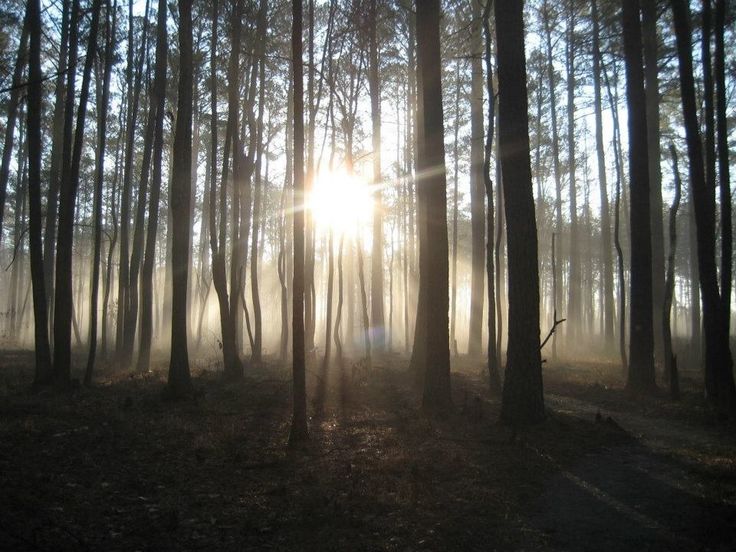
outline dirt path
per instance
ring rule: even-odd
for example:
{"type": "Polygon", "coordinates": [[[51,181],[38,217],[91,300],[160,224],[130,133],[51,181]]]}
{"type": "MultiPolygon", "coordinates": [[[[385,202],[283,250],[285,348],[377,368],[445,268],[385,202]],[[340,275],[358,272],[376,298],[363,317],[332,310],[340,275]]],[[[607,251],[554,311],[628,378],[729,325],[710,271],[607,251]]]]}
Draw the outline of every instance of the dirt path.
{"type": "MultiPolygon", "coordinates": [[[[732,437],[720,431],[653,416],[612,411],[602,413],[600,421],[631,435],[631,442],[607,447],[585,456],[569,466],[560,466],[560,471],[546,483],[544,492],[535,505],[531,523],[547,536],[549,548],[560,550],[736,550],[736,443],[732,437]],[[616,422],[606,422],[609,415],[616,422]]],[[[591,402],[560,395],[547,395],[547,403],[554,411],[592,419],[599,411],[599,407],[591,402]]],[[[555,458],[547,457],[551,463],[556,463],[555,458]]]]}

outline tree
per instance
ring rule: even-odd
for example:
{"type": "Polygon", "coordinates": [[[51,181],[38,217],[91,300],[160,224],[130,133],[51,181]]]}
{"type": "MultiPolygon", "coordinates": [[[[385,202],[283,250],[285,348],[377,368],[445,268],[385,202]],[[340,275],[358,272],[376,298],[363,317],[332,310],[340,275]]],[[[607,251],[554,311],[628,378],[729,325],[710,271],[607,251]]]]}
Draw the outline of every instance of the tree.
{"type": "Polygon", "coordinates": [[[490,12],[492,4],[491,0],[486,0],[483,15],[483,22],[485,41],[486,88],[489,99],[488,122],[488,132],[485,144],[483,173],[485,189],[488,200],[486,265],[489,302],[488,313],[488,365],[490,390],[494,393],[500,395],[502,389],[500,374],[500,357],[496,342],[496,298],[494,272],[494,227],[495,223],[493,193],[493,183],[491,177],[491,156],[493,148],[493,137],[495,129],[495,112],[496,96],[494,92],[491,50],[490,12]]]}
{"type": "Polygon", "coordinates": [[[189,393],[191,386],[187,341],[187,307],[189,236],[191,229],[190,211],[191,193],[192,90],[193,86],[192,60],[192,0],[178,0],[179,18],[179,73],[177,113],[173,149],[173,169],[170,187],[170,205],[172,228],[171,262],[172,266],[172,301],[171,348],[168,378],[168,388],[173,397],[180,397],[189,393]]]}
{"type": "MultiPolygon", "coordinates": [[[[304,277],[305,273],[304,258],[305,223],[303,209],[296,209],[293,216],[294,226],[294,266],[293,289],[293,342],[292,347],[293,405],[292,420],[289,438],[289,443],[293,445],[308,439],[306,404],[304,303],[304,277]]],[[[295,202],[304,202],[304,103],[302,41],[302,22],[303,12],[301,0],[292,0],[292,38],[291,42],[292,62],[292,69],[294,84],[294,118],[293,125],[294,147],[294,194],[295,202]]]]}
{"type": "Polygon", "coordinates": [[[116,24],[116,9],[110,9],[109,3],[106,18],[106,38],[105,53],[102,84],[100,88],[98,79],[98,93],[101,89],[102,95],[98,99],[98,136],[93,213],[94,211],[94,237],[90,302],[89,350],[84,380],[85,385],[91,385],[97,347],[97,318],[101,255],[103,183],[104,179],[104,162],[106,142],[107,117],[109,105],[109,92],[112,67],[114,62],[114,52],[116,24]]]}
{"type": "Polygon", "coordinates": [[[383,230],[383,207],[381,185],[382,181],[381,168],[381,85],[379,73],[379,51],[377,37],[378,17],[377,0],[370,0],[369,11],[370,26],[369,47],[369,63],[368,74],[371,109],[373,161],[373,184],[375,188],[374,197],[373,239],[372,244],[371,269],[371,325],[374,329],[374,346],[378,352],[383,352],[385,348],[384,291],[384,264],[383,253],[384,249],[383,230]]]}
{"type": "MultiPolygon", "coordinates": [[[[70,159],[65,160],[65,169],[61,179],[58,224],[58,237],[56,251],[56,259],[54,319],[54,353],[53,364],[55,382],[61,386],[68,385],[70,379],[71,361],[71,337],[73,310],[72,263],[73,257],[72,246],[74,234],[74,221],[75,207],[80,177],[80,167],[82,154],[87,105],[89,94],[92,67],[97,49],[97,37],[101,0],[95,0],[92,6],[92,16],[82,81],[72,155],[70,159]]],[[[72,21],[78,21],[80,9],[78,0],[72,6],[72,21]]],[[[70,42],[76,44],[78,29],[72,25],[70,42]]],[[[76,48],[70,48],[70,55],[76,55],[76,48]]]]}
{"type": "Polygon", "coordinates": [[[508,284],[509,320],[507,362],[503,393],[501,419],[506,423],[514,425],[540,422],[545,417],[541,366],[539,312],[539,293],[536,226],[532,185],[528,122],[528,107],[522,2],[496,2],[494,6],[497,40],[499,111],[499,148],[508,240],[508,284]]]}
{"type": "Polygon", "coordinates": [[[153,171],[150,189],[148,211],[149,215],[145,241],[145,248],[141,273],[141,299],[139,352],[137,367],[138,371],[147,371],[149,367],[152,335],[153,272],[155,259],[156,237],[159,213],[159,203],[162,175],[163,129],[166,88],[166,68],[168,52],[168,40],[166,27],[167,9],[165,0],[159,0],[157,19],[157,37],[155,71],[152,95],[152,109],[155,113],[153,121],[153,171]]]}
{"type": "MultiPolygon", "coordinates": [[[[21,81],[27,60],[28,37],[29,31],[28,8],[23,23],[11,86],[10,95],[8,102],[8,112],[5,130],[4,145],[2,157],[0,164],[0,229],[2,226],[7,188],[10,170],[10,164],[13,148],[14,136],[21,89],[21,81]]],[[[0,232],[0,240],[3,238],[0,232]]]]}
{"type": "Polygon", "coordinates": [[[472,6],[471,37],[471,95],[470,100],[471,122],[471,145],[470,188],[471,210],[471,288],[468,346],[468,355],[475,356],[480,355],[484,298],[484,246],[485,238],[484,215],[484,194],[483,161],[484,157],[483,88],[482,50],[481,33],[482,16],[480,0],[471,0],[472,6]]]}
{"type": "Polygon", "coordinates": [[[676,358],[673,353],[671,323],[671,307],[674,294],[675,278],[675,258],[677,239],[676,215],[680,204],[681,194],[681,180],[678,165],[678,160],[675,146],[670,144],[670,154],[672,158],[672,167],[675,183],[675,194],[669,214],[669,252],[667,260],[667,270],[665,282],[663,312],[663,336],[665,376],[669,381],[671,398],[679,398],[679,385],[676,358]]]}
{"type": "Polygon", "coordinates": [[[660,108],[657,25],[657,0],[641,0],[644,71],[646,94],[647,136],[649,183],[650,193],[650,217],[652,249],[652,291],[655,358],[665,365],[667,361],[663,340],[663,325],[665,273],[664,233],[662,187],[662,177],[660,163],[661,152],[660,139],[660,108]]]}
{"type": "Polygon", "coordinates": [[[727,92],[725,76],[725,49],[724,44],[726,9],[726,0],[716,0],[715,7],[715,44],[714,73],[716,92],[716,114],[717,148],[721,217],[721,299],[724,321],[724,332],[728,335],[730,331],[733,250],[732,205],[730,182],[730,175],[727,114],[727,92]]]}
{"type": "Polygon", "coordinates": [[[692,54],[690,15],[686,0],[671,0],[678,58],[682,106],[689,162],[689,170],[691,193],[696,223],[698,268],[703,306],[703,322],[705,338],[705,376],[706,396],[724,413],[733,413],[736,408],[736,391],[734,384],[729,338],[720,296],[715,257],[715,206],[714,189],[708,186],[705,174],[702,140],[698,125],[692,54]]]}
{"type": "Polygon", "coordinates": [[[41,129],[42,84],[41,58],[40,60],[42,30],[41,13],[39,0],[29,0],[26,7],[29,32],[29,75],[27,119],[29,163],[28,193],[29,197],[29,231],[31,274],[33,294],[35,363],[34,386],[49,384],[51,376],[51,356],[49,344],[45,284],[43,272],[43,258],[41,236],[42,222],[41,199],[41,160],[42,152],[41,129]]]}
{"type": "Polygon", "coordinates": [[[423,181],[418,187],[425,206],[425,225],[424,246],[420,252],[420,269],[426,281],[425,295],[419,299],[425,301],[424,332],[425,339],[423,408],[428,412],[439,413],[451,407],[449,331],[449,276],[446,189],[446,171],[444,157],[444,130],[442,100],[440,42],[439,32],[440,6],[439,0],[428,0],[417,3],[417,35],[418,69],[421,89],[419,105],[421,131],[419,135],[420,177],[423,181]]]}
{"type": "Polygon", "coordinates": [[[628,114],[630,186],[631,196],[630,227],[631,231],[631,263],[630,286],[631,299],[630,332],[630,352],[627,388],[637,391],[650,391],[656,387],[653,354],[652,261],[647,123],[646,99],[644,88],[644,75],[642,59],[642,41],[639,0],[624,0],[622,12],[623,37],[626,75],[626,95],[628,114]]]}
{"type": "Polygon", "coordinates": [[[593,26],[593,63],[592,67],[593,73],[595,125],[595,136],[600,196],[600,213],[601,252],[603,260],[604,332],[606,349],[613,344],[614,330],[613,267],[610,211],[608,195],[604,145],[603,140],[603,127],[601,81],[600,25],[597,0],[591,2],[593,26]]]}

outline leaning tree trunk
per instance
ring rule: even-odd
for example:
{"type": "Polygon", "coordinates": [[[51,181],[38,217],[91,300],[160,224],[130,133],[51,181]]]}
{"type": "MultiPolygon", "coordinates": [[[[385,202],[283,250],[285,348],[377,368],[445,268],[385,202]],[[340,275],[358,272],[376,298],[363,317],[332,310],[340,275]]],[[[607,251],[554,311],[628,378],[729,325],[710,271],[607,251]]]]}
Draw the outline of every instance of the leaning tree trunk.
{"type": "Polygon", "coordinates": [[[543,394],[540,347],[539,300],[537,241],[530,159],[525,57],[522,6],[520,2],[495,2],[499,95],[499,140],[508,240],[509,323],[507,359],[501,415],[503,421],[512,425],[540,422],[545,416],[543,394]]]}
{"type": "Polygon", "coordinates": [[[172,293],[171,352],[168,379],[168,389],[175,398],[184,395],[190,391],[191,385],[187,341],[187,325],[188,253],[190,228],[192,124],[192,89],[193,85],[192,64],[192,0],[180,0],[178,4],[179,14],[179,56],[180,66],[177,113],[172,156],[173,160],[173,170],[170,188],[170,207],[172,223],[172,293]]]}

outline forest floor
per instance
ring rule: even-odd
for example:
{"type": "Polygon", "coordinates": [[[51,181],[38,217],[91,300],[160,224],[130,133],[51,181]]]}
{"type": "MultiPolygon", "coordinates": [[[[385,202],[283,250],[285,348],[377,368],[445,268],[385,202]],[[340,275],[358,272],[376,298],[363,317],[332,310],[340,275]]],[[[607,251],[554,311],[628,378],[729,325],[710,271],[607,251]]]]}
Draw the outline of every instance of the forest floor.
{"type": "MultiPolygon", "coordinates": [[[[163,399],[165,363],[149,374],[103,372],[92,389],[79,388],[67,393],[29,391],[32,357],[25,351],[0,352],[0,550],[736,550],[736,430],[715,417],[692,382],[685,381],[682,401],[634,397],[623,391],[619,371],[600,363],[544,365],[548,420],[536,427],[517,432],[498,424],[499,399],[487,396],[479,365],[466,365],[453,374],[454,413],[439,421],[422,416],[405,362],[397,358],[358,374],[344,394],[329,381],[323,415],[310,419],[311,443],[291,451],[286,445],[290,419],[289,369],[271,364],[251,369],[240,383],[224,384],[212,366],[200,361],[194,369],[195,398],[178,403],[163,399]]],[[[310,369],[312,384],[323,380],[310,369]]]]}

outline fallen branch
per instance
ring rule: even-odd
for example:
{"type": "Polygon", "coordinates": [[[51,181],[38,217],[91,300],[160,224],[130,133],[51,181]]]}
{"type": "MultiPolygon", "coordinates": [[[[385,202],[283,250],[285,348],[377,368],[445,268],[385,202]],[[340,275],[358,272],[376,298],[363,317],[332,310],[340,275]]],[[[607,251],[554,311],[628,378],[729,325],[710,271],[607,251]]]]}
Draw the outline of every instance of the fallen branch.
{"type": "Polygon", "coordinates": [[[566,321],[566,319],[564,318],[559,320],[555,320],[553,325],[546,337],[541,344],[539,348],[540,352],[546,344],[548,342],[555,332],[558,325],[566,321]]]}

